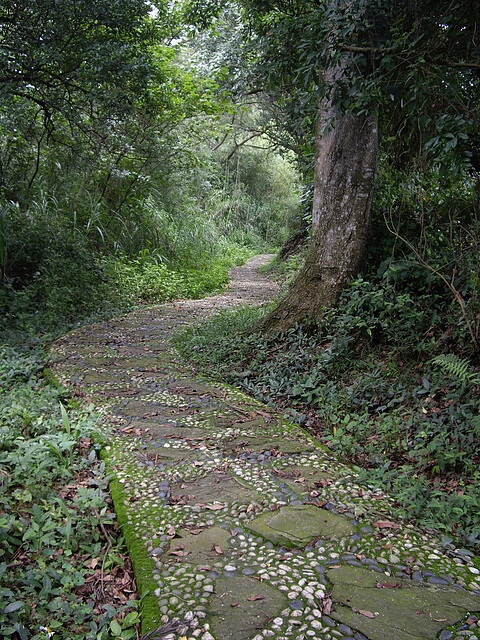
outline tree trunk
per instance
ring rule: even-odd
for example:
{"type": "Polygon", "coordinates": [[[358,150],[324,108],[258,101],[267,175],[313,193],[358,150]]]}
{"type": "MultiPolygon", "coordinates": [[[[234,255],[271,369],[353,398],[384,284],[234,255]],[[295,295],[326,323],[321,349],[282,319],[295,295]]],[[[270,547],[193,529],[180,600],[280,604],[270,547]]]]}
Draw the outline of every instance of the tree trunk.
{"type": "Polygon", "coordinates": [[[284,299],[261,323],[260,328],[267,331],[282,331],[307,318],[319,318],[325,308],[335,304],[342,289],[361,270],[366,256],[370,219],[370,210],[376,170],[378,142],[377,118],[373,115],[359,116],[350,113],[339,115],[331,97],[322,101],[316,132],[315,177],[311,240],[305,264],[284,299]]]}

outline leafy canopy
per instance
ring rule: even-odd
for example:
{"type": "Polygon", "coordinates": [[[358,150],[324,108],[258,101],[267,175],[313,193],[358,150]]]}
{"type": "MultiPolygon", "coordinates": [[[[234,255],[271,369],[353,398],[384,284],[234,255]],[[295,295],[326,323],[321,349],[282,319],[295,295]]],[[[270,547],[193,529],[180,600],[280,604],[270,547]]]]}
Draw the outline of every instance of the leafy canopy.
{"type": "Polygon", "coordinates": [[[101,103],[111,115],[128,111],[137,93],[144,92],[154,71],[149,48],[157,36],[155,23],[149,16],[150,4],[144,0],[0,0],[0,96],[3,102],[18,96],[39,106],[43,113],[46,125],[51,125],[53,114],[59,111],[68,118],[73,118],[80,107],[93,109],[101,103]]]}

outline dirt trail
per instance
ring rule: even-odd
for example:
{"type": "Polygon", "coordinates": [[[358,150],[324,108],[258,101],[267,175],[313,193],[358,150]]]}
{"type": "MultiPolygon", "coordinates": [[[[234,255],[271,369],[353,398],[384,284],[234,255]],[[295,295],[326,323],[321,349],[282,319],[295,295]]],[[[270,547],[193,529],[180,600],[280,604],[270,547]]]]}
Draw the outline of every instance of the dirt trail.
{"type": "Polygon", "coordinates": [[[227,291],[207,299],[180,301],[140,310],[112,320],[76,330],[55,343],[52,353],[53,366],[60,379],[100,410],[109,442],[104,453],[116,511],[131,553],[140,590],[148,592],[143,601],[143,632],[162,628],[153,638],[217,640],[309,639],[380,640],[480,639],[480,627],[475,612],[480,611],[480,563],[469,555],[397,519],[391,499],[373,487],[361,485],[353,470],[332,456],[298,426],[290,424],[272,409],[225,385],[209,382],[180,362],[169,341],[173,330],[240,304],[258,305],[269,300],[277,293],[277,286],[256,271],[270,256],[258,256],[232,272],[232,281],[227,291]]]}

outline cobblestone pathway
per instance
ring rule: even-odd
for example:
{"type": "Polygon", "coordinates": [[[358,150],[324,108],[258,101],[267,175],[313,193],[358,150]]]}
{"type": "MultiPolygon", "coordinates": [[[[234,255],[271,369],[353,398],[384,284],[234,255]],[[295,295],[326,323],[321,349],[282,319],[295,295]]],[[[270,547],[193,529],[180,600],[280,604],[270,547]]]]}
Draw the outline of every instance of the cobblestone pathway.
{"type": "Polygon", "coordinates": [[[172,331],[222,309],[240,304],[260,304],[275,295],[275,286],[255,271],[269,257],[260,256],[234,271],[230,288],[221,295],[199,301],[183,301],[140,310],[116,319],[77,330],[57,342],[52,351],[53,366],[59,378],[97,406],[110,433],[105,458],[117,513],[130,549],[140,590],[150,590],[144,599],[143,632],[160,628],[153,638],[217,640],[309,639],[384,640],[480,639],[480,562],[470,554],[396,519],[390,498],[373,487],[361,486],[350,468],[330,455],[299,427],[288,423],[275,411],[224,385],[208,382],[179,361],[169,341],[172,331]]]}

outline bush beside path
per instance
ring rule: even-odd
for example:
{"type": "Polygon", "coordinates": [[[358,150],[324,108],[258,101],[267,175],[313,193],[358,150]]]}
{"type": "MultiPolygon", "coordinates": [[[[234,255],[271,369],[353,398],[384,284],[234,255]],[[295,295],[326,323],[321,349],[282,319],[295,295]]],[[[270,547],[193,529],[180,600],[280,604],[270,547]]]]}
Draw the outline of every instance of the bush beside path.
{"type": "Polygon", "coordinates": [[[300,427],[289,423],[277,412],[227,385],[211,382],[180,360],[171,342],[172,333],[226,309],[240,305],[256,306],[271,300],[277,293],[276,285],[257,271],[271,256],[257,256],[233,271],[230,287],[223,293],[203,300],[180,301],[140,310],[118,318],[79,329],[57,341],[52,350],[52,365],[57,377],[87,403],[93,403],[100,413],[109,441],[103,452],[116,512],[129,548],[142,601],[142,632],[152,638],[219,640],[307,639],[380,640],[445,640],[480,637],[480,559],[454,545],[397,518],[394,502],[377,488],[360,484],[354,470],[333,456],[300,427]]]}

